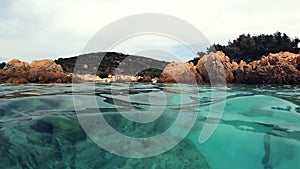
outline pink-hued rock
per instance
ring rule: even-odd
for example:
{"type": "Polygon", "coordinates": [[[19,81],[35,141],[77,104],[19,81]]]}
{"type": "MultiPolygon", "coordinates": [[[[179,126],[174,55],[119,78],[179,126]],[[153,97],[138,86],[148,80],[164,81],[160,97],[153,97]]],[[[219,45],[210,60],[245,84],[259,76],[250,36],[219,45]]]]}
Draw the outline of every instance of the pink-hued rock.
{"type": "Polygon", "coordinates": [[[23,62],[17,59],[14,59],[9,62],[6,65],[1,71],[0,69],[0,83],[55,83],[70,83],[73,77],[76,81],[80,81],[73,75],[68,75],[64,73],[62,67],[51,60],[44,60],[34,61],[30,64],[26,62],[23,62]]]}
{"type": "Polygon", "coordinates": [[[240,68],[236,72],[236,83],[251,84],[300,84],[300,72],[296,68],[296,58],[300,55],[296,54],[287,52],[281,52],[274,54],[269,54],[268,56],[264,56],[259,60],[251,62],[242,66],[240,63],[240,68]]]}
{"type": "Polygon", "coordinates": [[[201,77],[199,73],[197,73],[195,68],[194,67],[193,63],[185,63],[179,62],[181,63],[173,62],[169,64],[168,64],[163,71],[159,79],[158,80],[159,83],[185,83],[196,84],[196,83],[200,84],[203,82],[201,77]]]}
{"type": "Polygon", "coordinates": [[[269,54],[268,56],[264,56],[259,60],[253,61],[248,64],[242,60],[241,60],[239,64],[235,62],[231,62],[228,56],[226,56],[223,52],[219,51],[214,53],[212,52],[208,54],[203,56],[198,62],[196,66],[191,63],[179,63],[173,62],[167,65],[162,73],[160,78],[158,82],[165,83],[193,83],[197,82],[198,84],[209,83],[219,83],[223,84],[226,83],[249,84],[300,84],[300,72],[296,68],[296,61],[299,55],[300,54],[296,54],[287,52],[282,52],[274,54],[269,54]]]}
{"type": "Polygon", "coordinates": [[[209,83],[213,80],[214,83],[226,83],[226,81],[230,83],[234,82],[233,71],[234,71],[234,67],[231,63],[229,57],[224,54],[223,52],[219,51],[215,53],[212,52],[207,55],[204,55],[198,62],[196,66],[196,68],[200,73],[204,81],[204,82],[209,83]]]}

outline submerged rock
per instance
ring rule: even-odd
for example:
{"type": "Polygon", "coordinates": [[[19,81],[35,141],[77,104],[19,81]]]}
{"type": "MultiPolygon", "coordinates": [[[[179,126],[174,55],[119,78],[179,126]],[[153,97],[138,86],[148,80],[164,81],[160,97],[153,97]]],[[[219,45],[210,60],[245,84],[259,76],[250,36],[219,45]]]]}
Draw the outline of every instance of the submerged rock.
{"type": "Polygon", "coordinates": [[[30,128],[36,131],[43,133],[52,133],[53,127],[52,125],[42,120],[37,120],[35,124],[34,122],[34,124],[30,126],[30,128]]]}
{"type": "Polygon", "coordinates": [[[184,139],[184,140],[174,147],[174,148],[167,152],[163,154],[156,156],[148,158],[142,159],[131,159],[127,160],[125,165],[119,168],[124,169],[128,169],[135,168],[139,169],[150,168],[159,168],[163,169],[167,168],[178,169],[208,169],[210,168],[208,163],[205,158],[196,148],[190,140],[186,139],[184,139]]]}
{"type": "MultiPolygon", "coordinates": [[[[0,168],[12,168],[16,167],[23,168],[103,168],[109,169],[114,168],[127,169],[162,168],[185,169],[208,169],[210,168],[208,163],[204,156],[198,151],[193,143],[187,138],[183,140],[171,150],[157,156],[146,158],[127,158],[118,156],[110,153],[100,147],[87,137],[83,131],[76,117],[59,117],[49,116],[42,119],[25,122],[19,125],[6,127],[0,131],[0,155],[1,157],[0,168]]],[[[120,127],[126,126],[131,128],[135,128],[135,126],[119,121],[115,121],[115,123],[123,123],[120,127]]],[[[155,130],[155,125],[151,130],[155,130]]],[[[136,132],[145,132],[141,130],[136,132]]]]}

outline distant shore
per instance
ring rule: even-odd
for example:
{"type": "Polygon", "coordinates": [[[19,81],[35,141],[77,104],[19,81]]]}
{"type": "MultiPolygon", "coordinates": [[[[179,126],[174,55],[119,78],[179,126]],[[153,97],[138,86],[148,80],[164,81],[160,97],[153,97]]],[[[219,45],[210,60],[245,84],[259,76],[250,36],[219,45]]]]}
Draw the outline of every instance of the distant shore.
{"type": "Polygon", "coordinates": [[[65,73],[62,66],[51,60],[42,60],[29,63],[14,59],[7,63],[0,71],[0,83],[13,83],[17,84],[32,83],[64,83],[92,81],[99,82],[130,82],[175,83],[190,83],[205,84],[222,82],[234,84],[300,84],[300,73],[297,69],[296,58],[300,55],[288,52],[281,52],[264,56],[259,60],[257,60],[247,63],[242,60],[238,63],[229,59],[223,52],[219,51],[214,53],[212,52],[200,58],[195,66],[192,62],[182,63],[174,62],[167,64],[162,68],[162,72],[155,77],[146,76],[120,74],[116,75],[112,75],[110,74],[105,77],[100,78],[100,76],[88,74],[65,73]]]}

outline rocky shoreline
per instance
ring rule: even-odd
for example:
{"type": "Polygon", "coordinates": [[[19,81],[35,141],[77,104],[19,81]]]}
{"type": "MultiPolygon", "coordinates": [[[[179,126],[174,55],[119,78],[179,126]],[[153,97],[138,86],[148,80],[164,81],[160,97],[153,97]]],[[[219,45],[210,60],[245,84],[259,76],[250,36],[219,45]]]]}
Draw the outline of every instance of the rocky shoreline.
{"type": "Polygon", "coordinates": [[[0,83],[13,83],[17,84],[34,83],[66,83],[90,81],[109,82],[147,82],[170,83],[194,83],[199,84],[220,83],[243,84],[300,84],[300,72],[296,68],[296,58],[300,55],[287,52],[282,52],[265,56],[258,60],[247,63],[242,60],[238,63],[229,59],[223,52],[218,51],[214,53],[212,52],[202,57],[195,66],[192,62],[185,63],[173,62],[168,64],[164,69],[159,78],[152,79],[149,77],[132,77],[120,75],[102,79],[98,77],[93,77],[85,75],[75,75],[71,73],[64,73],[62,67],[51,60],[46,60],[34,61],[31,63],[23,62],[17,59],[13,59],[5,65],[3,69],[0,69],[0,83]],[[85,79],[86,76],[89,79],[85,79]]]}
{"type": "Polygon", "coordinates": [[[23,62],[17,59],[12,60],[6,64],[2,70],[0,70],[0,83],[12,83],[16,84],[37,83],[65,83],[78,82],[82,82],[82,80],[74,75],[72,74],[67,74],[63,72],[62,67],[51,60],[44,60],[34,61],[30,64],[26,62],[23,62]]]}
{"type": "Polygon", "coordinates": [[[167,65],[160,77],[159,82],[162,83],[174,83],[175,81],[183,83],[189,83],[191,82],[199,84],[205,84],[211,82],[210,78],[213,78],[214,82],[219,82],[226,81],[226,83],[239,84],[289,84],[287,85],[296,84],[300,84],[300,72],[296,68],[296,58],[300,55],[288,52],[282,52],[274,54],[269,54],[268,56],[264,56],[259,60],[254,61],[247,63],[242,60],[238,63],[234,61],[230,61],[229,57],[222,52],[218,51],[214,53],[212,52],[203,56],[195,66],[192,62],[186,63],[179,63],[173,62],[167,65]],[[222,71],[224,72],[217,72],[222,71]]]}

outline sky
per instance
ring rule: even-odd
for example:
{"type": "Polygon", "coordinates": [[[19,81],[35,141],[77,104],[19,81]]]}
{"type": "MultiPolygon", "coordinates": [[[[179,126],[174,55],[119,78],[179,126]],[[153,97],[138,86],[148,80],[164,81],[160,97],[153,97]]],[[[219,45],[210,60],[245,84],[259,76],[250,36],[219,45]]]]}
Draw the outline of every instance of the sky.
{"type": "MultiPolygon", "coordinates": [[[[225,44],[230,40],[236,39],[240,34],[249,33],[252,35],[267,34],[272,34],[277,31],[284,32],[291,37],[300,37],[300,14],[299,10],[300,0],[251,0],[211,0],[207,1],[195,0],[163,0],[165,1],[153,0],[149,1],[145,0],[65,0],[56,1],[52,0],[0,0],[0,62],[6,62],[14,58],[29,62],[34,60],[43,59],[54,59],[73,56],[83,53],[84,49],[94,35],[100,30],[120,19],[133,15],[145,13],[156,13],[170,15],[185,21],[197,28],[207,39],[210,44],[216,43],[225,44]]],[[[175,58],[171,56],[166,57],[157,55],[151,56],[151,54],[160,52],[147,52],[151,48],[173,54],[185,60],[192,59],[195,53],[189,53],[183,46],[164,36],[151,36],[130,37],[122,43],[115,46],[114,50],[129,54],[145,54],[157,59],[170,61],[175,58]]],[[[132,29],[132,25],[128,25],[127,29],[132,29]]],[[[204,50],[206,46],[202,48],[194,50],[204,50]]]]}

